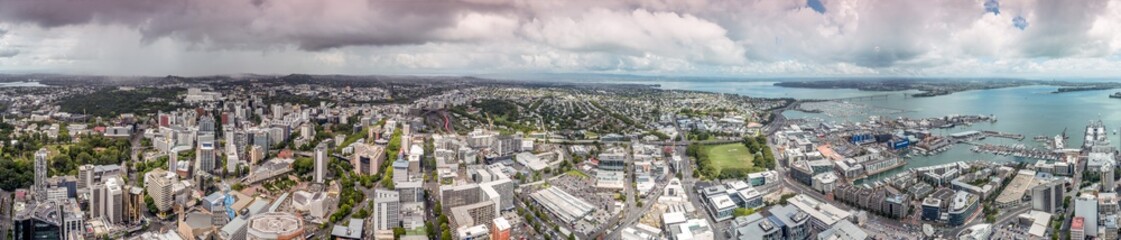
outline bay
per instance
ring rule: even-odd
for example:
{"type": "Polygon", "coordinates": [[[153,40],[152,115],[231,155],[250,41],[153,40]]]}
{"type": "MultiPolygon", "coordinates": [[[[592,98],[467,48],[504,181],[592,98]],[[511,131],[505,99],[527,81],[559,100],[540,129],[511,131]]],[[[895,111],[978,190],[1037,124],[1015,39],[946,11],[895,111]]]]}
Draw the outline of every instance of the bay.
{"type": "MultiPolygon", "coordinates": [[[[1105,122],[1115,146],[1121,142],[1121,135],[1112,134],[1121,127],[1121,100],[1107,97],[1115,90],[1084,91],[1056,94],[1050,93],[1059,87],[1039,85],[997,89],[965,91],[941,96],[918,98],[907,96],[915,91],[889,92],[862,91],[849,89],[815,89],[789,88],[773,86],[774,82],[715,82],[692,81],[688,82],[656,82],[664,89],[691,90],[745,95],[755,97],[787,97],[799,99],[837,99],[888,94],[883,97],[849,99],[844,101],[871,106],[903,110],[906,112],[888,114],[881,117],[909,117],[914,118],[937,117],[955,114],[990,115],[997,117],[998,121],[994,123],[982,123],[948,129],[933,129],[934,134],[945,135],[970,130],[990,130],[1023,134],[1026,138],[1020,141],[988,137],[983,143],[1004,144],[1020,144],[1043,147],[1032,138],[1036,136],[1053,136],[1061,133],[1065,130],[1069,137],[1067,146],[1081,146],[1084,128],[1090,122],[1100,119],[1105,122]]],[[[942,164],[957,161],[971,161],[975,160],[1001,162],[1014,161],[1034,163],[1038,160],[971,152],[969,145],[957,145],[947,151],[933,156],[916,156],[909,158],[905,167],[886,172],[870,179],[876,179],[903,171],[910,168],[942,164]]],[[[811,118],[834,122],[855,121],[867,121],[867,116],[835,117],[820,113],[810,113],[795,111],[788,111],[783,114],[789,118],[811,118]]]]}

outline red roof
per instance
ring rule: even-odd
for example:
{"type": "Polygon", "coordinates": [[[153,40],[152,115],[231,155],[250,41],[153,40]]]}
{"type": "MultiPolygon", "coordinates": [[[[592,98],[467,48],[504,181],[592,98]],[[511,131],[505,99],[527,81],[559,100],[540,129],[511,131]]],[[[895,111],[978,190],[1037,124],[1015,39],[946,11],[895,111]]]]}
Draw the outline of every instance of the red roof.
{"type": "Polygon", "coordinates": [[[1082,230],[1084,227],[1084,218],[1079,216],[1072,219],[1071,228],[1073,230],[1082,230]]]}
{"type": "Polygon", "coordinates": [[[280,151],[277,156],[279,158],[285,158],[285,159],[294,157],[293,156],[293,154],[291,150],[289,149],[284,149],[280,151]]]}

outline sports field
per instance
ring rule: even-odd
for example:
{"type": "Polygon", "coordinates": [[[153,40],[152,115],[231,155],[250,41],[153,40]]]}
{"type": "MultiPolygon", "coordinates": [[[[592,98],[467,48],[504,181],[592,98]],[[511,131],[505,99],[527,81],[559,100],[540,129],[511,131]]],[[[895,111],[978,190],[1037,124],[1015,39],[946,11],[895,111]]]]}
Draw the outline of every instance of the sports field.
{"type": "Polygon", "coordinates": [[[729,167],[748,168],[752,167],[753,154],[749,153],[747,148],[742,143],[727,143],[729,144],[714,145],[706,147],[707,155],[711,163],[718,171],[729,167]]]}

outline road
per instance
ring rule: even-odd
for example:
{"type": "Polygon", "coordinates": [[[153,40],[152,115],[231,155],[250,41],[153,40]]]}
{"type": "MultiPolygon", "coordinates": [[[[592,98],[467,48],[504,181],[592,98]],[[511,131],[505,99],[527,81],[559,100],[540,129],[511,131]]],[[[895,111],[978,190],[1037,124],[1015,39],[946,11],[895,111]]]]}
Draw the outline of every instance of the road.
{"type": "Polygon", "coordinates": [[[7,240],[8,235],[7,233],[11,230],[12,224],[11,214],[12,208],[14,203],[11,198],[12,194],[6,191],[0,190],[0,224],[0,240],[7,240]]]}
{"type": "Polygon", "coordinates": [[[621,237],[622,229],[626,226],[631,226],[637,223],[652,207],[656,203],[663,192],[662,190],[668,180],[668,179],[673,176],[669,175],[662,178],[667,180],[658,184],[649,192],[643,205],[640,210],[635,210],[631,207],[625,214],[626,216],[620,225],[608,234],[608,239],[620,239],[621,237]]]}

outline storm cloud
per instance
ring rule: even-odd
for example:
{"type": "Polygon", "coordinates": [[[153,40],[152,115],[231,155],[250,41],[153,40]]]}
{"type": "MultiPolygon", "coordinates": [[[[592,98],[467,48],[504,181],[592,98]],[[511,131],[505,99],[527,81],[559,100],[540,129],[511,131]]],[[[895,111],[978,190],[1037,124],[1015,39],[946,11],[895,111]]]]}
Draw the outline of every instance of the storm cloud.
{"type": "Polygon", "coordinates": [[[55,69],[59,71],[138,74],[215,74],[241,72],[329,71],[335,73],[421,73],[586,72],[699,75],[937,75],[951,73],[988,72],[1020,62],[1035,64],[1044,73],[1049,61],[1078,62],[1108,69],[1121,51],[1121,2],[1094,0],[1072,4],[1063,1],[1029,0],[905,1],[878,0],[495,0],[400,1],[396,0],[179,0],[150,1],[124,0],[0,0],[0,71],[27,69],[55,69]],[[130,62],[149,67],[125,68],[106,62],[130,62]]]}

